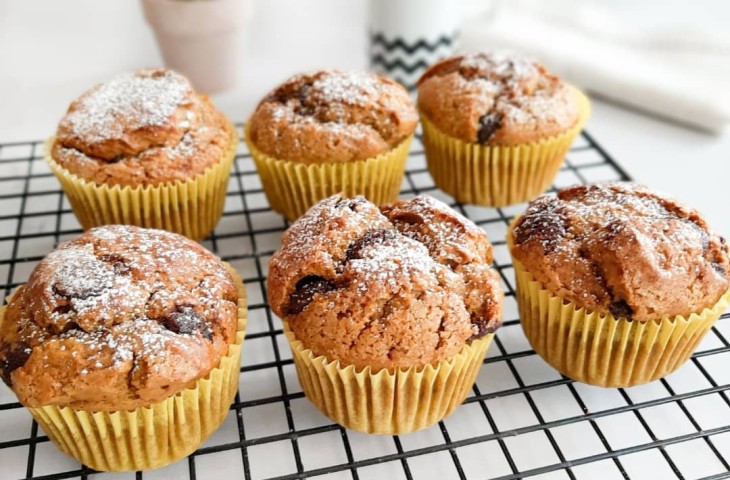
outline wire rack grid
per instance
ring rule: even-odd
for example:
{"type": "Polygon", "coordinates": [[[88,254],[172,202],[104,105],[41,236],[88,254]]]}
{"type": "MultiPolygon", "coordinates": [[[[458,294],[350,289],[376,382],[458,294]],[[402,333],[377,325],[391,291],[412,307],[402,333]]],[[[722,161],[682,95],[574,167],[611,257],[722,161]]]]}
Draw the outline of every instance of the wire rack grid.
{"type": "MultiPolygon", "coordinates": [[[[246,280],[249,305],[249,330],[245,341],[239,392],[222,427],[186,460],[158,470],[123,474],[98,474],[58,452],[6,386],[0,386],[0,479],[225,479],[242,478],[413,479],[661,479],[730,478],[730,325],[727,314],[716,324],[689,363],[665,379],[630,389],[605,389],[586,386],[561,376],[532,351],[521,329],[514,297],[514,275],[504,238],[510,219],[524,209],[525,205],[496,209],[460,205],[435,187],[427,171],[420,141],[415,141],[401,191],[404,198],[424,192],[444,200],[486,230],[495,247],[495,263],[506,291],[504,326],[497,333],[471,394],[457,411],[432,428],[404,436],[365,435],[339,427],[317,411],[302,394],[280,323],[267,307],[265,285],[267,264],[288,224],[268,206],[250,156],[241,145],[231,177],[224,215],[216,230],[203,244],[234,265],[246,280]]],[[[0,144],[0,278],[3,297],[26,280],[34,265],[60,242],[78,235],[81,230],[56,180],[42,158],[42,142],[0,144]]],[[[552,188],[630,178],[585,131],[576,141],[552,188]]]]}

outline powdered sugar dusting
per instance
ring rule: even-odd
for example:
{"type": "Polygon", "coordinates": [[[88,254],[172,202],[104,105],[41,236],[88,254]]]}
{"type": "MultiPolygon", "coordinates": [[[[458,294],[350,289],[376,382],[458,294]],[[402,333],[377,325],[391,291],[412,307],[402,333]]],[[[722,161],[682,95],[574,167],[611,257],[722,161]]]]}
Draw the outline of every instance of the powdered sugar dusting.
{"type": "Polygon", "coordinates": [[[512,254],[549,290],[587,309],[643,321],[655,320],[660,316],[689,315],[715,303],[730,285],[730,250],[724,240],[711,231],[702,217],[695,211],[672,199],[635,184],[618,183],[572,187],[558,192],[557,196],[545,196],[533,201],[514,227],[512,254]]]}
{"type": "Polygon", "coordinates": [[[129,276],[115,274],[113,266],[100,260],[95,256],[93,245],[85,244],[54,251],[45,258],[44,262],[50,273],[46,289],[49,296],[57,295],[67,299],[71,311],[57,310],[52,312],[52,316],[56,318],[73,315],[87,315],[93,311],[102,318],[109,318],[114,315],[110,310],[113,298],[126,297],[129,302],[139,301],[141,297],[138,289],[134,288],[129,276]]]}
{"type": "MultiPolygon", "coordinates": [[[[430,257],[428,249],[424,245],[396,233],[392,238],[370,248],[365,248],[361,258],[351,259],[347,267],[357,272],[355,276],[361,279],[356,288],[365,293],[376,285],[385,286],[395,293],[401,284],[412,279],[425,278],[435,275],[440,266],[430,257]]],[[[444,275],[449,274],[442,271],[444,275]]]]}
{"type": "Polygon", "coordinates": [[[478,88],[481,96],[493,99],[493,107],[490,112],[484,112],[485,116],[490,114],[499,116],[501,122],[507,121],[519,125],[545,125],[550,119],[567,123],[577,110],[567,102],[563,92],[564,84],[558,79],[547,72],[534,60],[521,56],[495,52],[489,53],[467,54],[460,59],[458,70],[463,82],[470,85],[469,89],[478,88]]]}
{"type": "Polygon", "coordinates": [[[426,357],[438,356],[441,348],[453,341],[453,348],[460,349],[465,342],[498,328],[501,300],[496,273],[490,268],[490,248],[485,233],[440,202],[423,196],[378,208],[361,197],[346,199],[336,195],[320,202],[301,218],[285,233],[281,248],[270,261],[269,294],[270,305],[276,314],[285,317],[297,337],[316,353],[356,365],[370,355],[389,365],[399,362],[412,365],[423,360],[414,360],[423,346],[428,350],[426,357]],[[404,348],[403,358],[390,357],[392,352],[404,348]],[[430,244],[450,252],[444,255],[430,244]]]}
{"type": "Polygon", "coordinates": [[[355,71],[346,72],[332,71],[328,71],[326,74],[314,81],[311,87],[311,94],[322,97],[320,98],[326,102],[337,103],[342,103],[350,105],[364,105],[366,102],[379,94],[382,88],[382,81],[375,75],[369,72],[355,71]]]}
{"type": "Polygon", "coordinates": [[[173,71],[148,70],[139,72],[123,74],[106,83],[100,85],[89,91],[75,102],[73,111],[66,115],[62,121],[62,126],[69,129],[73,135],[83,138],[89,142],[97,142],[124,137],[125,129],[136,130],[144,127],[164,125],[179,106],[190,94],[192,90],[188,80],[173,71]]]}
{"type": "MultiPolygon", "coordinates": [[[[415,125],[417,117],[411,101],[404,88],[372,73],[363,71],[350,71],[326,70],[307,75],[298,75],[290,79],[270,94],[255,113],[254,118],[262,111],[266,112],[261,122],[266,122],[265,128],[278,132],[289,129],[296,129],[295,137],[301,135],[307,138],[297,139],[299,143],[310,144],[313,137],[331,145],[346,145],[348,139],[357,141],[367,138],[388,140],[395,134],[399,139],[404,134],[398,130],[403,125],[415,125]]],[[[294,144],[293,149],[309,148],[294,144]]]]}
{"type": "Polygon", "coordinates": [[[641,233],[641,240],[655,248],[662,242],[684,243],[700,246],[709,233],[690,219],[682,207],[672,208],[673,202],[659,195],[652,193],[643,186],[631,184],[605,184],[585,187],[577,187],[563,191],[558,197],[544,196],[532,202],[515,231],[515,236],[522,243],[529,241],[533,236],[538,239],[545,252],[571,251],[574,256],[579,253],[568,246],[581,241],[606,242],[628,228],[639,234],[639,228],[649,227],[647,231],[641,233]],[[610,235],[598,235],[602,231],[610,235]],[[580,224],[579,228],[572,224],[580,224]]]}
{"type": "MultiPolygon", "coordinates": [[[[430,250],[454,247],[460,250],[464,245],[465,236],[468,234],[486,239],[486,233],[472,222],[441,201],[429,196],[419,196],[404,204],[403,212],[416,215],[423,220],[418,223],[427,226],[428,235],[418,235],[417,239],[427,245],[430,250]]],[[[409,225],[397,221],[396,227],[406,232],[410,230],[409,225]]]]}
{"type": "MultiPolygon", "coordinates": [[[[237,319],[236,290],[226,267],[211,253],[184,237],[163,231],[117,225],[92,229],[76,239],[61,245],[38,264],[21,295],[30,295],[21,318],[17,319],[18,329],[32,349],[41,348],[50,353],[54,348],[70,353],[74,365],[84,367],[79,373],[83,376],[102,370],[109,375],[152,375],[150,368],[180,369],[180,375],[193,375],[209,361],[217,364],[217,358],[211,352],[226,345],[230,324],[237,319]],[[188,359],[179,358],[187,353],[192,356],[188,359]]],[[[43,355],[44,368],[48,368],[55,359],[43,355]]]]}
{"type": "Polygon", "coordinates": [[[530,78],[538,73],[534,60],[525,57],[496,52],[488,54],[468,54],[463,56],[460,63],[461,67],[467,69],[473,69],[483,72],[489,72],[490,76],[497,76],[504,80],[514,82],[530,78]]]}

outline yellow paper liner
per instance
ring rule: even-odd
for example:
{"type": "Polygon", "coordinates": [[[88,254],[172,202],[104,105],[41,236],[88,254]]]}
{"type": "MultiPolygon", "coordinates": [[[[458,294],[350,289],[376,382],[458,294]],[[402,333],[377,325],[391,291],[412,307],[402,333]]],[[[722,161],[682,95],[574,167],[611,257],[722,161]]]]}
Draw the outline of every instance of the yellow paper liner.
{"type": "Polygon", "coordinates": [[[424,147],[429,171],[437,186],[460,202],[485,206],[500,207],[528,201],[542,193],[551,185],[572,143],[586,122],[590,113],[589,99],[579,89],[574,89],[579,102],[579,118],[575,125],[564,133],[535,142],[509,146],[491,146],[468,142],[448,135],[437,128],[425,115],[421,114],[424,147]]]}
{"type": "Polygon", "coordinates": [[[347,197],[362,195],[377,205],[393,202],[398,198],[410,146],[412,135],[388,152],[363,160],[356,161],[307,164],[274,158],[264,153],[253,144],[246,129],[245,135],[248,147],[256,165],[268,201],[272,208],[291,221],[298,218],[317,202],[334,194],[341,193],[347,197]]]}
{"type": "MultiPolygon", "coordinates": [[[[682,316],[666,317],[657,320],[642,322],[612,315],[589,311],[550,292],[517,260],[512,258],[515,272],[517,300],[522,328],[533,349],[552,366],[565,376],[584,383],[606,387],[628,387],[646,383],[659,379],[673,372],[688,360],[703,338],[730,303],[730,290],[724,294],[716,304],[686,318],[682,316]]],[[[511,228],[506,240],[510,249],[512,245],[511,228]]]]}
{"type": "Polygon", "coordinates": [[[299,341],[284,321],[284,330],[290,345],[299,381],[306,396],[321,412],[342,426],[366,433],[387,434],[403,434],[426,428],[443,419],[462,403],[473,385],[493,336],[488,334],[481,338],[470,342],[455,356],[436,364],[418,368],[371,371],[369,367],[357,371],[352,365],[342,367],[338,361],[329,361],[323,356],[316,356],[299,341]]]}
{"type": "MultiPolygon", "coordinates": [[[[238,309],[238,322],[235,342],[230,345],[227,353],[207,376],[199,380],[192,386],[158,403],[130,411],[96,412],[77,410],[67,407],[50,406],[28,409],[40,426],[61,451],[93,469],[103,471],[124,471],[145,470],[161,467],[183,458],[195,451],[224,421],[238,389],[242,343],[245,335],[247,313],[245,288],[240,276],[228,265],[239,292],[238,309]]],[[[0,323],[5,310],[3,306],[0,310],[0,323]]]]}
{"type": "Polygon", "coordinates": [[[230,146],[225,156],[201,173],[187,180],[167,183],[155,186],[110,186],[85,180],[67,170],[52,158],[51,151],[55,136],[46,142],[45,157],[51,169],[59,180],[64,191],[80,224],[85,230],[97,226],[109,224],[124,224],[161,229],[182,234],[196,241],[202,240],[213,230],[223,213],[231,167],[235,157],[238,142],[234,127],[230,146]]]}

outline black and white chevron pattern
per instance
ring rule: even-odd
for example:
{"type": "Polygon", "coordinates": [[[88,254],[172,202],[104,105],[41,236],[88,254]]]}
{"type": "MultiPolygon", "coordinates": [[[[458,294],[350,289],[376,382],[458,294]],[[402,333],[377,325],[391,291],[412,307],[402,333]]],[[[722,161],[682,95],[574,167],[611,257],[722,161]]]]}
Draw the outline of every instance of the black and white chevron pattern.
{"type": "Polygon", "coordinates": [[[370,64],[373,71],[387,76],[401,83],[409,90],[414,90],[417,82],[422,73],[432,64],[452,54],[459,36],[456,32],[431,39],[420,39],[416,41],[409,42],[400,37],[386,37],[382,32],[370,32],[370,64]]]}

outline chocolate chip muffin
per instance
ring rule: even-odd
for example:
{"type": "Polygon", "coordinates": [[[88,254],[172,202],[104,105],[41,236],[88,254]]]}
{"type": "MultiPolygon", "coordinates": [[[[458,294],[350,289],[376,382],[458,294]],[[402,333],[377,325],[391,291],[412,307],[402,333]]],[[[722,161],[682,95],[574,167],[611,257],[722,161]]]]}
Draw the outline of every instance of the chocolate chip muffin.
{"type": "Polygon", "coordinates": [[[121,75],[106,83],[95,86],[73,102],[59,124],[55,137],[49,141],[48,162],[61,181],[84,228],[106,223],[126,223],[149,227],[164,228],[200,238],[210,231],[219,217],[214,214],[221,208],[219,190],[224,192],[237,141],[235,131],[230,123],[212,104],[207,96],[196,93],[186,78],[174,72],[160,69],[149,69],[121,75]],[[213,217],[200,226],[195,225],[199,220],[185,218],[196,205],[198,209],[206,208],[213,217]],[[138,196],[145,188],[157,193],[153,199],[138,196]],[[120,204],[117,208],[105,207],[105,200],[120,204]],[[118,212],[131,209],[137,210],[124,217],[118,212]],[[197,186],[200,191],[195,196],[188,191],[197,186]],[[171,199],[175,194],[191,196],[171,199]],[[93,196],[84,195],[85,190],[93,192],[93,196]]]}
{"type": "MultiPolygon", "coordinates": [[[[170,462],[182,450],[190,452],[221,423],[236,389],[245,300],[240,278],[214,255],[185,237],[171,233],[128,226],[98,227],[58,247],[37,265],[25,285],[18,288],[3,311],[0,327],[0,370],[3,379],[63,450],[95,468],[108,469],[146,468],[170,462]],[[103,462],[83,457],[82,448],[58,439],[73,433],[69,422],[53,415],[66,407],[80,416],[109,412],[109,417],[124,412],[127,417],[166,407],[178,397],[187,401],[193,391],[196,401],[185,405],[189,423],[198,415],[204,425],[186,433],[192,426],[177,425],[174,418],[158,420],[166,425],[160,435],[167,436],[167,429],[189,435],[186,445],[175,453],[156,445],[156,457],[131,460],[140,463],[126,464],[112,453],[103,462]],[[203,412],[196,398],[204,382],[208,400],[218,401],[217,407],[203,412]]],[[[117,447],[102,440],[94,447],[110,453],[117,447]]],[[[98,429],[103,421],[103,415],[93,422],[98,429]]],[[[130,426],[129,438],[140,434],[130,426]]],[[[130,440],[126,434],[120,441],[130,440]]]]}
{"type": "Polygon", "coordinates": [[[671,372],[687,358],[726,305],[730,283],[730,249],[724,239],[713,232],[697,211],[640,185],[620,183],[567,188],[554,196],[545,196],[535,200],[515,223],[509,239],[517,273],[522,318],[528,337],[537,351],[566,375],[591,383],[623,386],[653,380],[671,372]],[[544,337],[545,325],[564,336],[585,335],[581,347],[590,358],[605,342],[614,347],[602,353],[601,372],[594,372],[578,362],[570,364],[567,357],[579,354],[549,348],[550,336],[544,337]],[[535,315],[537,286],[543,291],[578,312],[571,323],[572,332],[560,331],[568,326],[545,312],[545,318],[535,315]],[[651,337],[655,329],[666,328],[665,336],[651,337]]]}
{"type": "Polygon", "coordinates": [[[290,219],[295,219],[320,199],[342,191],[348,196],[362,194],[376,202],[392,201],[397,197],[409,145],[418,121],[415,108],[406,90],[396,82],[368,72],[343,72],[335,70],[325,70],[313,73],[294,76],[268,94],[260,103],[247,123],[246,139],[262,178],[264,189],[273,207],[290,219]]]}
{"type": "Polygon", "coordinates": [[[418,106],[424,126],[424,141],[429,168],[438,186],[461,201],[489,206],[501,206],[530,199],[545,190],[555,176],[565,154],[588,115],[588,103],[583,95],[535,61],[523,57],[494,53],[479,53],[449,58],[436,64],[426,71],[418,82],[418,106]]]}
{"type": "MultiPolygon", "coordinates": [[[[323,398],[321,394],[332,390],[302,380],[304,391],[317,406],[337,421],[351,428],[380,433],[412,431],[437,421],[462,401],[475,377],[454,375],[440,387],[449,390],[448,405],[438,404],[416,419],[400,396],[412,394],[414,390],[432,388],[422,384],[423,378],[415,372],[440,371],[466,352],[466,358],[457,360],[458,368],[476,374],[492,334],[500,325],[503,294],[498,282],[498,274],[492,269],[492,247],[483,231],[439,201],[423,196],[378,208],[360,196],[350,199],[334,196],[319,202],[283,235],[282,248],[271,258],[268,281],[269,299],[272,310],[285,321],[300,377],[327,383],[332,377],[304,373],[312,369],[318,371],[317,361],[330,366],[344,379],[354,372],[365,372],[376,391],[381,391],[383,378],[401,377],[409,386],[390,394],[393,403],[386,409],[371,402],[350,413],[333,411],[331,405],[347,398],[323,398]],[[393,419],[384,417],[393,409],[399,410],[393,419]]],[[[369,390],[363,396],[379,396],[369,390]]]]}
{"type": "Polygon", "coordinates": [[[573,126],[579,119],[578,100],[573,89],[547,70],[543,65],[523,57],[485,53],[453,57],[438,63],[425,72],[418,82],[418,106],[421,113],[427,116],[435,126],[445,133],[468,142],[486,145],[512,145],[532,142],[561,133],[573,126]]]}
{"type": "Polygon", "coordinates": [[[389,79],[367,72],[326,70],[314,73],[294,76],[267,95],[259,104],[248,123],[250,139],[258,149],[270,156],[308,164],[313,163],[345,162],[366,159],[386,152],[396,147],[414,133],[418,119],[414,106],[406,90],[399,84],[389,79]]]}

